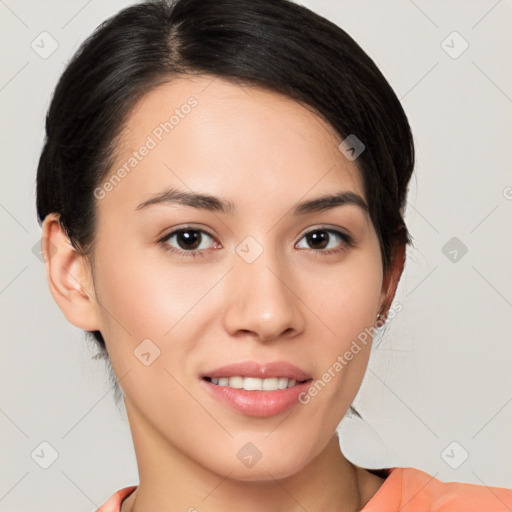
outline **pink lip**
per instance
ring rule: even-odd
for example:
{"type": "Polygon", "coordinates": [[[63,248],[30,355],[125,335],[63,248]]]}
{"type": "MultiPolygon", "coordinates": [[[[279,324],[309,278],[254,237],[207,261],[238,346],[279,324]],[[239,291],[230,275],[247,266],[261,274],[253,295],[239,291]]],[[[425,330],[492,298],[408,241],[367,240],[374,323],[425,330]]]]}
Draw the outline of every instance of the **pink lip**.
{"type": "Polygon", "coordinates": [[[259,363],[252,361],[236,363],[227,365],[202,373],[200,377],[218,378],[236,376],[262,378],[286,377],[298,381],[303,381],[312,378],[306,372],[294,365],[283,361],[276,361],[265,363],[259,363]]]}
{"type": "Polygon", "coordinates": [[[210,395],[216,398],[247,416],[258,417],[262,418],[277,415],[291,408],[299,403],[299,395],[307,391],[310,385],[310,380],[285,389],[272,391],[235,389],[225,386],[220,386],[201,378],[200,383],[210,395]]]}

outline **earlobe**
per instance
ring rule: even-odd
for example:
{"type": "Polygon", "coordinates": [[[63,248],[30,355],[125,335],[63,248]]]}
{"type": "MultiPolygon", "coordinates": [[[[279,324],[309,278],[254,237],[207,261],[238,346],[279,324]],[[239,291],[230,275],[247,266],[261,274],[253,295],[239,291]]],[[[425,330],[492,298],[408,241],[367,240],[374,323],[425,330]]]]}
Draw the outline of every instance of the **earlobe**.
{"type": "Polygon", "coordinates": [[[97,306],[91,273],[85,258],[75,250],[59,221],[59,214],[51,213],[46,216],[42,225],[41,250],[44,260],[48,284],[53,297],[56,302],[69,322],[83,330],[92,331],[99,330],[99,325],[97,313],[97,306]]]}

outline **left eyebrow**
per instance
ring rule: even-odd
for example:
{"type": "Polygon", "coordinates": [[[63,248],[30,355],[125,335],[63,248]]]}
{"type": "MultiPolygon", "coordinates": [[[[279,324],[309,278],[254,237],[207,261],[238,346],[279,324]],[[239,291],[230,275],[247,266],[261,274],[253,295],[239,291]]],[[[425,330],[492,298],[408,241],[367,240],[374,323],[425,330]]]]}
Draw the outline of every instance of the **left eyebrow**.
{"type": "Polygon", "coordinates": [[[301,215],[319,211],[325,211],[336,207],[348,205],[353,205],[358,207],[366,213],[369,211],[368,206],[364,199],[359,195],[350,191],[343,191],[330,195],[322,196],[311,200],[300,203],[296,205],[293,211],[293,215],[301,215]]]}
{"type": "MultiPolygon", "coordinates": [[[[173,188],[170,188],[151,197],[137,206],[135,210],[140,210],[156,204],[170,205],[179,204],[209,211],[225,213],[231,213],[235,211],[235,204],[226,199],[207,194],[186,191],[173,188]]],[[[353,205],[358,207],[367,213],[369,209],[367,204],[361,196],[351,191],[343,191],[334,194],[326,195],[302,202],[294,206],[292,213],[294,215],[302,215],[314,212],[329,210],[340,206],[353,205]]]]}

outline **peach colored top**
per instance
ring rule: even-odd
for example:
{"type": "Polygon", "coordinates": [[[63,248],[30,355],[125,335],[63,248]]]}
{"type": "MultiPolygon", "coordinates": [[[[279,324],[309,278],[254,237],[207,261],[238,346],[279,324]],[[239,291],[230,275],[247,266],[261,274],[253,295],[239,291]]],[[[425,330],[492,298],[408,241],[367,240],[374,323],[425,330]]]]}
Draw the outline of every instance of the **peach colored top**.
{"type": "MultiPolygon", "coordinates": [[[[508,489],[474,484],[451,482],[443,482],[420,470],[412,468],[392,468],[383,484],[360,512],[512,512],[512,490],[508,489]]],[[[119,490],[108,499],[96,512],[119,512],[122,501],[126,498],[138,487],[133,485],[119,490]]]]}

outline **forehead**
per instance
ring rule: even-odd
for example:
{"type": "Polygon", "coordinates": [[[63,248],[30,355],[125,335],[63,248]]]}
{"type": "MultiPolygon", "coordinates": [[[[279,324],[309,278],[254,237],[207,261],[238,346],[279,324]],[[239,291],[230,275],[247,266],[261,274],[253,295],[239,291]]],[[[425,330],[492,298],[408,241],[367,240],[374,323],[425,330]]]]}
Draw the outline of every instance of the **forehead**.
{"type": "Polygon", "coordinates": [[[285,199],[287,195],[295,203],[301,196],[316,188],[353,190],[364,197],[359,170],[355,164],[344,157],[338,148],[341,139],[333,127],[307,108],[292,99],[280,94],[253,86],[242,86],[212,76],[197,76],[190,78],[178,78],[156,87],[141,98],[134,107],[125,121],[116,152],[115,164],[110,172],[110,178],[124,168],[123,177],[109,195],[113,201],[119,198],[119,191],[123,189],[123,199],[135,207],[145,195],[161,190],[163,186],[174,186],[234,198],[241,191],[285,199]]]}

